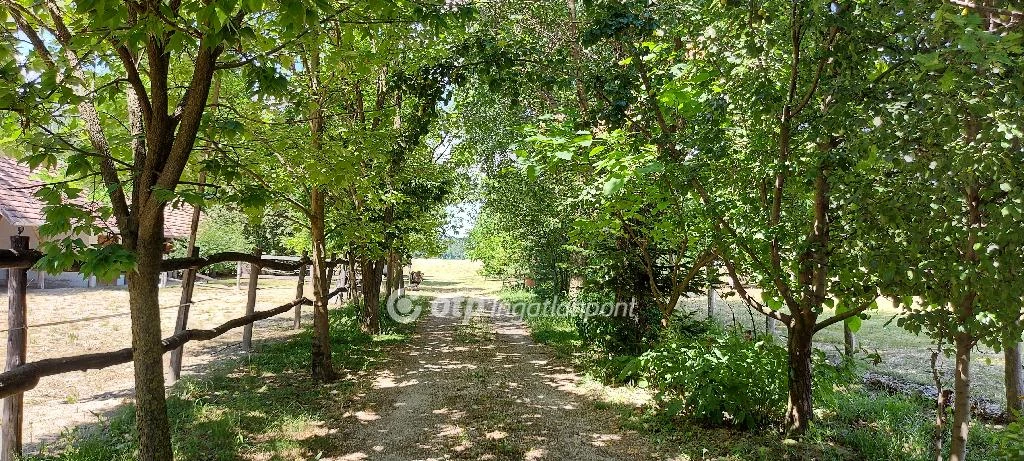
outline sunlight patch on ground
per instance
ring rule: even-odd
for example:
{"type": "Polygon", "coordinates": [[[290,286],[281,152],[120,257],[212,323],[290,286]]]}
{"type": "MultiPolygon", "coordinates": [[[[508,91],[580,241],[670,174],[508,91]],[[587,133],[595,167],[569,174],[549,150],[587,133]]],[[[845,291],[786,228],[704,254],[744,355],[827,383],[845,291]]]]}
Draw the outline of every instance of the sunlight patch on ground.
{"type": "Polygon", "coordinates": [[[591,434],[591,444],[595,446],[603,447],[608,445],[610,443],[618,441],[622,439],[621,435],[613,434],[591,434]]]}

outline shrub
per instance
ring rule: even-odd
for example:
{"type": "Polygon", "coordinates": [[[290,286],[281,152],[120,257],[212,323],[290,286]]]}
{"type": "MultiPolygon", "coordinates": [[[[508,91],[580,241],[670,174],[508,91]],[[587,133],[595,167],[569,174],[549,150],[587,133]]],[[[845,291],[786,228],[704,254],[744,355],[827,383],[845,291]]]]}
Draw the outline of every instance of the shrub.
{"type": "Polygon", "coordinates": [[[996,454],[1001,459],[1024,459],[1024,420],[1019,420],[1008,425],[997,437],[997,443],[996,454]]]}
{"type": "Polygon", "coordinates": [[[657,390],[657,400],[668,415],[684,414],[706,424],[720,425],[724,424],[746,427],[762,426],[777,419],[783,412],[786,402],[787,388],[786,367],[787,357],[785,349],[774,342],[771,337],[749,339],[737,332],[730,332],[724,335],[704,336],[693,339],[670,339],[639,357],[623,370],[623,374],[638,373],[657,390]]]}
{"type": "MultiPolygon", "coordinates": [[[[220,206],[215,206],[204,210],[204,217],[197,230],[196,243],[200,250],[200,255],[205,257],[212,254],[229,251],[250,252],[254,246],[245,238],[244,231],[247,220],[245,214],[220,206]]],[[[232,262],[209,265],[201,271],[212,276],[226,274],[234,274],[236,269],[236,263],[232,262]]],[[[174,256],[181,257],[186,255],[185,245],[176,245],[174,256]]]]}
{"type": "Polygon", "coordinates": [[[576,318],[576,327],[582,343],[593,351],[615,355],[638,355],[648,350],[657,340],[660,334],[660,326],[661,314],[657,307],[649,303],[639,303],[632,308],[632,316],[626,316],[613,312],[612,302],[607,298],[603,299],[596,295],[584,296],[583,302],[603,306],[604,311],[595,315],[582,315],[576,318]]]}

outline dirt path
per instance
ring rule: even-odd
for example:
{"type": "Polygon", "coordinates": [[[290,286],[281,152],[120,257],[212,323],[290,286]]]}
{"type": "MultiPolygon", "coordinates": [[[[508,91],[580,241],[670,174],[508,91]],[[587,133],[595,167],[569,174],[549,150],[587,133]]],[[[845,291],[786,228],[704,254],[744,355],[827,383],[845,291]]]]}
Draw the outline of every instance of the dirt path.
{"type": "Polygon", "coordinates": [[[328,459],[342,460],[483,459],[572,459],[579,460],[655,458],[653,447],[639,435],[619,427],[617,412],[599,409],[580,386],[581,378],[569,367],[559,364],[549,349],[533,342],[520,319],[493,303],[478,311],[466,325],[460,315],[423,315],[417,333],[390,366],[372,375],[365,391],[343,413],[335,439],[342,451],[328,459]]]}

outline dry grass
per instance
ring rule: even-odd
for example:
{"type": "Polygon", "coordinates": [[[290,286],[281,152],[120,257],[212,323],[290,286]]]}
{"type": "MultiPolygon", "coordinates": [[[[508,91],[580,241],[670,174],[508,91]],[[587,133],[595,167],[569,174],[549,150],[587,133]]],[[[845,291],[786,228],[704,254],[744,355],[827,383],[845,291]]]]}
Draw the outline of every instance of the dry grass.
{"type": "MultiPolygon", "coordinates": [[[[131,336],[127,289],[123,287],[30,289],[28,293],[29,342],[27,356],[29,361],[65,356],[116,350],[130,346],[131,336]]],[[[38,443],[52,440],[67,428],[95,421],[132,397],[134,385],[131,363],[98,370],[66,374],[43,378],[37,387],[25,394],[25,415],[24,438],[28,449],[32,450],[38,443]]],[[[210,328],[244,314],[246,299],[245,281],[240,290],[236,290],[232,279],[223,283],[198,285],[192,298],[197,302],[191,309],[189,326],[196,328],[210,328]]],[[[186,345],[183,372],[186,376],[203,372],[210,362],[242,354],[239,344],[242,332],[240,328],[214,340],[186,345]]],[[[294,299],[295,284],[294,280],[266,277],[260,281],[256,309],[278,306],[294,299]]],[[[254,329],[254,342],[287,337],[295,332],[291,328],[292,311],[277,317],[258,322],[254,329]]],[[[161,290],[161,328],[165,337],[173,333],[181,287],[172,286],[161,290]]],[[[6,303],[2,304],[0,315],[6,317],[6,303]]],[[[6,354],[6,342],[0,344],[1,353],[6,354]]],[[[168,370],[168,353],[164,358],[168,370]]]]}
{"type": "Polygon", "coordinates": [[[487,278],[479,275],[479,271],[482,267],[482,263],[476,261],[432,259],[414,259],[412,265],[413,270],[424,272],[424,282],[415,294],[439,297],[459,295],[485,297],[494,295],[503,288],[501,281],[487,278]]]}

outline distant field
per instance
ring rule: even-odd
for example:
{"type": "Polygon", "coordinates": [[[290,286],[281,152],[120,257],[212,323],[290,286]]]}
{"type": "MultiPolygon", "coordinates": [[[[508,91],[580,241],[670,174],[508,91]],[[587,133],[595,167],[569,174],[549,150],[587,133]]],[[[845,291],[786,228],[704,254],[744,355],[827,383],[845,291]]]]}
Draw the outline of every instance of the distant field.
{"type": "Polygon", "coordinates": [[[417,293],[428,296],[449,296],[455,294],[460,294],[478,296],[493,296],[503,287],[500,280],[489,279],[479,274],[483,264],[477,261],[465,260],[424,259],[414,259],[412,263],[412,270],[424,272],[424,282],[417,293]]]}

